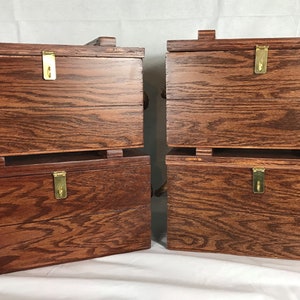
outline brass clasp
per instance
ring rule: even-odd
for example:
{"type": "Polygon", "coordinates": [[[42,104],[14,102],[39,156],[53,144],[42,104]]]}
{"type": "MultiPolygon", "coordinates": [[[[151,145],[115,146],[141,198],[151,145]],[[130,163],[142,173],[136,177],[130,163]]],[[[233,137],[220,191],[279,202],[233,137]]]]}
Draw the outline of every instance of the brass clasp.
{"type": "Polygon", "coordinates": [[[43,79],[46,80],[56,80],[56,69],[55,54],[54,52],[46,51],[42,51],[43,65],[43,79]]]}
{"type": "Polygon", "coordinates": [[[67,194],[66,177],[66,172],[64,171],[55,171],[54,173],[53,171],[54,185],[54,194],[56,199],[63,199],[67,198],[67,194]]]}
{"type": "Polygon", "coordinates": [[[258,46],[257,44],[256,49],[255,62],[255,66],[254,73],[257,74],[264,74],[267,72],[267,68],[268,50],[269,46],[258,46]]]}
{"type": "Polygon", "coordinates": [[[253,173],[253,193],[264,193],[265,169],[263,168],[254,168],[252,169],[253,173]]]}

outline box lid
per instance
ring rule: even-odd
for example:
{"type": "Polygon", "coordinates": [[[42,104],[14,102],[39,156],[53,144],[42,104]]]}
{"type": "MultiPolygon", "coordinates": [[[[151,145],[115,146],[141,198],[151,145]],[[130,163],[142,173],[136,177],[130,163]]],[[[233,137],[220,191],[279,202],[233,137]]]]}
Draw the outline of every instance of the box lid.
{"type": "Polygon", "coordinates": [[[55,56],[83,57],[124,57],[139,58],[143,58],[145,54],[144,48],[132,47],[116,47],[116,39],[113,37],[100,37],[84,45],[68,45],[46,44],[37,44],[15,43],[0,43],[0,55],[9,55],[32,56],[40,56],[42,51],[55,51],[55,56]]]}
{"type": "Polygon", "coordinates": [[[171,40],[167,41],[167,50],[170,52],[181,52],[204,51],[211,51],[250,50],[254,49],[258,45],[267,45],[273,49],[300,49],[300,38],[254,38],[224,39],[215,39],[215,30],[198,30],[198,40],[171,40]]]}

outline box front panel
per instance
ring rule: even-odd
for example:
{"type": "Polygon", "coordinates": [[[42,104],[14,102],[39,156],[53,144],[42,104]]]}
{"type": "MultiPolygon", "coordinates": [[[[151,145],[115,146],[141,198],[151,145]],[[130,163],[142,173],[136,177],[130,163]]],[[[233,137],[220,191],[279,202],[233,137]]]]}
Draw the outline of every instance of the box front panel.
{"type": "MultiPolygon", "coordinates": [[[[119,160],[119,164],[105,165],[105,159],[92,162],[89,170],[74,171],[74,162],[72,167],[62,163],[55,164],[44,174],[34,174],[22,176],[0,177],[0,202],[1,208],[0,213],[1,225],[15,224],[70,217],[80,214],[100,213],[104,211],[133,208],[137,206],[144,205],[148,202],[149,190],[149,166],[147,157],[143,157],[130,164],[130,159],[126,158],[119,160]],[[53,173],[62,170],[66,171],[66,177],[67,199],[56,199],[55,192],[53,173]]],[[[80,167],[80,163],[75,163],[76,165],[80,167]]],[[[40,171],[44,166],[40,165],[40,171]]],[[[5,168],[9,171],[10,168],[5,168]]]]}
{"type": "Polygon", "coordinates": [[[150,246],[151,237],[150,214],[150,166],[149,157],[145,156],[104,159],[89,161],[66,162],[43,164],[31,166],[25,165],[5,166],[7,177],[0,176],[0,234],[3,238],[0,247],[0,273],[88,258],[146,248],[150,246]],[[66,171],[66,178],[67,198],[58,200],[55,196],[55,189],[53,175],[53,171],[66,171]],[[40,174],[13,175],[21,173],[22,168],[26,174],[31,167],[39,168],[40,174]]]}
{"type": "Polygon", "coordinates": [[[1,236],[0,259],[0,272],[4,273],[37,267],[62,263],[126,252],[149,248],[151,240],[150,233],[150,205],[140,205],[135,208],[112,211],[107,211],[102,213],[86,214],[78,215],[71,218],[61,219],[55,219],[44,221],[14,225],[0,227],[1,236]]]}
{"type": "Polygon", "coordinates": [[[216,210],[210,210],[206,211],[201,209],[195,210],[185,203],[180,207],[171,206],[168,211],[169,215],[168,220],[168,249],[191,251],[207,252],[264,257],[290,259],[299,259],[300,255],[300,236],[299,232],[300,220],[300,216],[287,216],[271,214],[252,214],[245,212],[231,212],[229,209],[220,211],[216,210]]]}
{"type": "Polygon", "coordinates": [[[7,107],[11,108],[28,107],[59,107],[62,109],[65,107],[87,107],[128,105],[139,106],[143,106],[142,73],[142,60],[131,58],[71,57],[62,57],[58,56],[55,58],[56,72],[56,80],[43,80],[43,67],[42,56],[15,56],[0,56],[0,107],[3,108],[7,107]]]}
{"type": "Polygon", "coordinates": [[[79,151],[139,147],[143,147],[143,97],[142,60],[137,58],[65,57],[56,57],[56,80],[43,80],[43,73],[42,56],[0,56],[0,138],[2,142],[0,146],[0,153],[4,156],[10,155],[72,151],[79,151]]]}
{"type": "Polygon", "coordinates": [[[233,99],[229,101],[225,100],[215,100],[203,99],[201,100],[179,100],[177,101],[167,100],[167,141],[169,146],[174,147],[199,147],[220,148],[224,147],[239,148],[284,149],[300,149],[300,100],[296,99],[278,99],[265,101],[260,99],[253,99],[245,100],[233,99]]]}
{"type": "Polygon", "coordinates": [[[269,49],[267,68],[267,74],[254,74],[255,56],[255,44],[253,50],[227,51],[212,51],[171,53],[167,53],[167,137],[169,146],[229,147],[295,149],[300,148],[300,129],[299,125],[300,115],[300,64],[298,58],[299,49],[287,50],[269,49]]]}
{"type": "Polygon", "coordinates": [[[168,245],[170,249],[216,252],[245,255],[291,258],[300,258],[300,236],[299,232],[300,220],[300,207],[299,162],[298,169],[290,170],[281,166],[265,167],[264,193],[253,193],[253,173],[252,168],[257,166],[254,161],[252,166],[245,161],[243,165],[228,166],[226,162],[219,164],[212,162],[196,162],[174,163],[173,159],[168,162],[168,245]]]}
{"type": "MultiPolygon", "coordinates": [[[[268,48],[267,71],[265,74],[255,74],[255,43],[252,50],[222,51],[181,52],[168,53],[166,61],[167,81],[167,98],[171,100],[221,99],[226,100],[238,99],[242,100],[257,99],[265,100],[272,99],[297,99],[300,95],[300,63],[298,59],[300,53],[300,49],[284,50],[268,48]]],[[[232,43],[234,46],[234,39],[232,43]]]]}
{"type": "Polygon", "coordinates": [[[32,109],[28,108],[8,109],[2,110],[0,121],[0,152],[2,156],[43,153],[85,151],[92,150],[113,149],[134,148],[143,146],[143,110],[142,106],[138,107],[130,106],[120,106],[116,108],[107,106],[103,107],[88,108],[84,107],[80,108],[73,107],[65,108],[50,108],[32,109]]]}

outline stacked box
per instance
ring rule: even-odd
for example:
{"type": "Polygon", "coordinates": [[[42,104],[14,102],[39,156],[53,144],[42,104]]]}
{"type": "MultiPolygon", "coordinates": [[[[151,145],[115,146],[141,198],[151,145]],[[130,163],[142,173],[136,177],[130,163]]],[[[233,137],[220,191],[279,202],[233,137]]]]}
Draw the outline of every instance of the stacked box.
{"type": "Polygon", "coordinates": [[[102,37],[84,46],[28,44],[0,44],[0,202],[0,236],[0,273],[8,272],[148,248],[151,240],[150,236],[150,158],[139,151],[143,146],[143,94],[142,61],[145,49],[116,47],[114,38],[102,37]]]}
{"type": "Polygon", "coordinates": [[[300,38],[242,39],[215,39],[215,31],[199,31],[198,40],[168,41],[168,49],[166,66],[167,76],[167,144],[174,149],[166,157],[168,178],[168,245],[169,249],[215,252],[242,255],[289,258],[295,259],[300,257],[300,184],[300,63],[298,57],[300,53],[300,38]]]}

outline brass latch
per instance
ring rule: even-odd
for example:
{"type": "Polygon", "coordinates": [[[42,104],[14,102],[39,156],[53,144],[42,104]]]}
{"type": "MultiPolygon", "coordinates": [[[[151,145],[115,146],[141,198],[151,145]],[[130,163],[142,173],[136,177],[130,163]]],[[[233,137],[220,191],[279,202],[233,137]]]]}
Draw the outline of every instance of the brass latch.
{"type": "Polygon", "coordinates": [[[254,168],[252,169],[253,173],[253,193],[264,193],[264,185],[265,169],[263,168],[254,168]]]}
{"type": "Polygon", "coordinates": [[[54,173],[53,171],[54,185],[54,194],[56,199],[63,199],[67,198],[67,194],[66,177],[66,172],[64,171],[55,171],[54,173]]]}
{"type": "Polygon", "coordinates": [[[54,52],[46,51],[42,51],[43,67],[43,79],[46,80],[56,80],[56,67],[55,54],[54,52]]]}
{"type": "Polygon", "coordinates": [[[256,48],[255,61],[255,68],[254,70],[255,74],[264,74],[268,71],[267,70],[268,50],[269,46],[258,46],[257,44],[256,48]]]}

